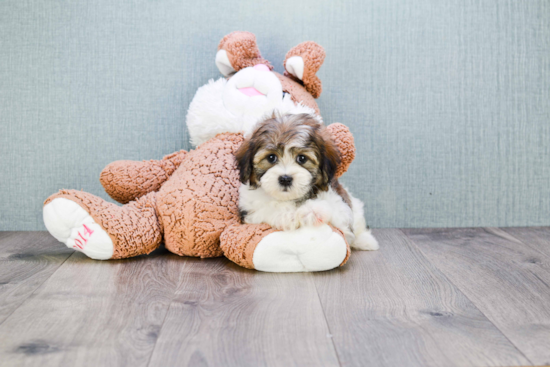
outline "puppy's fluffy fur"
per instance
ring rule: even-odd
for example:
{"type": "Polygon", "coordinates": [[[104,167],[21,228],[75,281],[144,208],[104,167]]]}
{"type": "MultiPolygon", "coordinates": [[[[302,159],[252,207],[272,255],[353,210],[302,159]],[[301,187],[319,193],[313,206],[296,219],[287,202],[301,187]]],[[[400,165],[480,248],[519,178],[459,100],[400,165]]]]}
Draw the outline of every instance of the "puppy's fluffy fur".
{"type": "Polygon", "coordinates": [[[277,229],[293,230],[303,226],[316,226],[329,223],[343,231],[349,244],[354,248],[364,250],[375,250],[379,247],[377,241],[366,227],[363,210],[363,203],[349,194],[334,176],[340,160],[339,152],[325,128],[314,116],[307,114],[296,114],[292,115],[275,116],[260,123],[250,137],[245,141],[236,154],[241,181],[239,206],[244,223],[266,223],[277,229]]]}

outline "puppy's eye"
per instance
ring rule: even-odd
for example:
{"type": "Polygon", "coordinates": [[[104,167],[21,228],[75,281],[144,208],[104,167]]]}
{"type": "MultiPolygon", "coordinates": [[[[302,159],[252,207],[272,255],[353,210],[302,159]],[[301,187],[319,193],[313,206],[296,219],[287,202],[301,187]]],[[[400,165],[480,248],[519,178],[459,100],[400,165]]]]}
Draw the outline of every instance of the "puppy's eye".
{"type": "Polygon", "coordinates": [[[277,160],[277,156],[275,154],[271,154],[267,157],[267,161],[272,164],[276,162],[277,160]]]}
{"type": "Polygon", "coordinates": [[[297,163],[302,164],[303,164],[307,161],[307,157],[304,155],[298,155],[296,158],[297,163]]]}
{"type": "Polygon", "coordinates": [[[286,92],[283,91],[282,95],[282,99],[284,99],[287,94],[288,94],[290,93],[286,92]]]}

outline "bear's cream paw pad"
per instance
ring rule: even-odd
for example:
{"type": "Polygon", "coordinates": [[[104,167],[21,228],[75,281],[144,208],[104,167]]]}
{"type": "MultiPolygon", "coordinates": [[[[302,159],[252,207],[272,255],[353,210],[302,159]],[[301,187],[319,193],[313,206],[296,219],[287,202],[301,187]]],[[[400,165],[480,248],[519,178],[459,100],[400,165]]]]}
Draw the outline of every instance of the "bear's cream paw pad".
{"type": "Polygon", "coordinates": [[[268,235],[259,242],[254,252],[253,258],[254,268],[261,271],[272,272],[308,272],[329,270],[339,266],[345,260],[347,253],[346,241],[326,224],[318,227],[303,227],[294,231],[284,231],[274,232],[268,235]]]}
{"type": "Polygon", "coordinates": [[[84,254],[93,259],[102,260],[110,259],[113,254],[113,242],[109,236],[80,205],[68,199],[62,198],[57,198],[44,206],[43,213],[44,222],[51,235],[68,247],[84,253],[84,254]]]}

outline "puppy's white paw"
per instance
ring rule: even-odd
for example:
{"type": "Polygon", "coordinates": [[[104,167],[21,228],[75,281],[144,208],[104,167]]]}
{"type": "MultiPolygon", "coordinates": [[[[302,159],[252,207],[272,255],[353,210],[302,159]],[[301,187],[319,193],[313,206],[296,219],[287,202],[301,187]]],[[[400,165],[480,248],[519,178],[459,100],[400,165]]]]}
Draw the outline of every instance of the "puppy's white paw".
{"type": "Polygon", "coordinates": [[[279,214],[277,218],[270,222],[271,227],[278,230],[287,231],[292,231],[298,229],[300,225],[295,219],[295,211],[286,211],[279,214]]]}
{"type": "Polygon", "coordinates": [[[43,216],[44,222],[51,235],[68,247],[84,253],[84,254],[93,259],[102,260],[110,259],[112,257],[114,248],[113,243],[110,237],[100,225],[96,223],[86,210],[76,203],[66,198],[56,198],[43,207],[43,216]]]}
{"type": "Polygon", "coordinates": [[[329,223],[331,218],[331,208],[326,203],[322,202],[311,202],[305,204],[298,208],[296,212],[296,221],[300,226],[318,226],[329,223]]]}
{"type": "Polygon", "coordinates": [[[379,249],[379,245],[377,240],[376,239],[372,234],[370,230],[368,231],[363,232],[358,236],[356,237],[354,242],[352,246],[351,247],[358,250],[377,250],[379,249]]]}

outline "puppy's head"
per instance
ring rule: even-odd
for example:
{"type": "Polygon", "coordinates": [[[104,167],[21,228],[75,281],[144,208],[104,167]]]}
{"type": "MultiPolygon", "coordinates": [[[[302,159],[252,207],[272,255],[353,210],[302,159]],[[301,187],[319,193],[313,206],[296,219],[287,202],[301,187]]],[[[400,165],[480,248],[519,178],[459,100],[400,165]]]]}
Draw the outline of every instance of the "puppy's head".
{"type": "Polygon", "coordinates": [[[262,187],[267,193],[276,199],[281,201],[296,200],[314,197],[318,192],[327,190],[333,178],[340,160],[339,152],[325,127],[309,114],[275,116],[260,123],[250,138],[245,141],[236,154],[239,169],[241,182],[247,184],[252,188],[262,187]]]}

